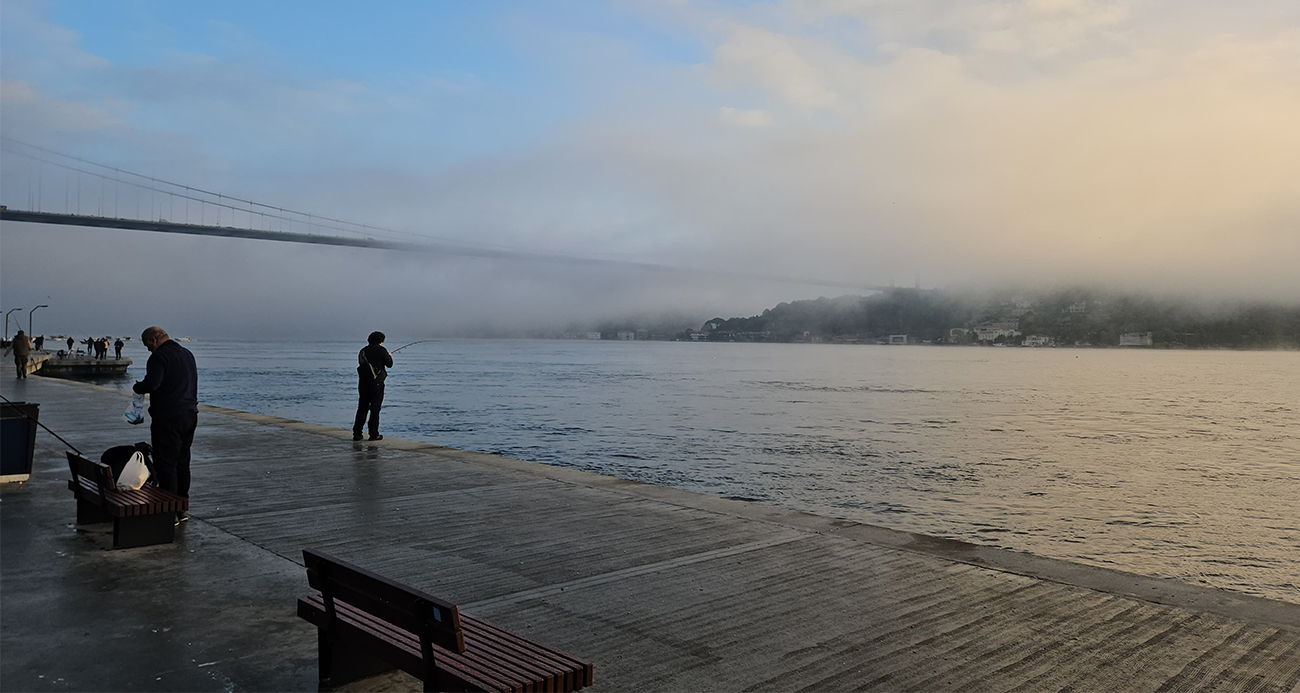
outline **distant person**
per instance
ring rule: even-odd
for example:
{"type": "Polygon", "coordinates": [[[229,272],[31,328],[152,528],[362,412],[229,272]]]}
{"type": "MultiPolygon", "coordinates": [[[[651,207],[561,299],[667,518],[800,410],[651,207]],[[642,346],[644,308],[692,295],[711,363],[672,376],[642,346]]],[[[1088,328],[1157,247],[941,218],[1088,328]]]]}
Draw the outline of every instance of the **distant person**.
{"type": "Polygon", "coordinates": [[[27,335],[20,328],[12,342],[12,347],[17,373],[17,378],[24,379],[27,377],[27,369],[29,357],[31,349],[31,343],[27,335]]]}
{"type": "Polygon", "coordinates": [[[368,345],[360,350],[358,355],[359,391],[359,401],[353,428],[353,441],[362,440],[362,430],[368,419],[369,440],[382,440],[383,436],[379,434],[379,414],[384,394],[384,382],[386,378],[386,368],[393,365],[392,355],[382,346],[386,338],[383,332],[375,331],[368,336],[368,345]]]}
{"type": "MultiPolygon", "coordinates": [[[[191,448],[197,424],[197,373],[195,360],[191,352],[170,338],[164,329],[152,325],[142,333],[141,340],[151,354],[147,362],[145,379],[134,384],[133,390],[138,394],[150,394],[151,433],[154,465],[158,475],[159,486],[185,498],[189,498],[191,448]]],[[[177,514],[176,525],[188,519],[187,512],[177,514]]]]}
{"type": "Polygon", "coordinates": [[[35,350],[39,351],[43,349],[44,335],[39,335],[34,338],[34,346],[35,350]]]}
{"type": "Polygon", "coordinates": [[[82,341],[86,346],[86,353],[87,357],[93,357],[95,348],[95,340],[92,338],[88,338],[82,341]]]}
{"type": "Polygon", "coordinates": [[[68,337],[66,341],[67,341],[68,351],[70,355],[74,352],[74,348],[75,342],[73,337],[68,337]]]}
{"type": "Polygon", "coordinates": [[[118,361],[121,359],[121,355],[124,344],[123,340],[118,337],[114,343],[115,353],[115,357],[118,361]]]}

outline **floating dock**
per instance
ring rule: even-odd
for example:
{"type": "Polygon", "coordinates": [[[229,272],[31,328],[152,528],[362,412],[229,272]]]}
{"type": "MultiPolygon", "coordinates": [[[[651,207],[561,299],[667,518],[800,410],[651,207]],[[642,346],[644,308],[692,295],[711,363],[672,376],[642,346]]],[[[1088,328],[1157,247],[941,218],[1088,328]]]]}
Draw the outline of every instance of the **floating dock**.
{"type": "MultiPolygon", "coordinates": [[[[308,592],[300,551],[313,547],[458,604],[464,611],[595,662],[595,691],[1013,691],[1293,691],[1300,683],[1300,604],[1265,599],[554,467],[391,438],[375,443],[351,443],[350,431],[204,406],[195,440],[191,516],[175,544],[112,552],[108,528],[76,529],[63,445],[41,430],[32,481],[0,487],[0,676],[7,690],[310,690],[316,687],[316,629],[295,616],[295,598],[308,592]]],[[[40,420],[93,458],[108,447],[148,439],[147,427],[129,427],[120,417],[130,394],[81,382],[0,379],[5,398],[40,403],[40,420]]],[[[395,673],[357,685],[356,690],[419,690],[419,682],[395,673]]]]}

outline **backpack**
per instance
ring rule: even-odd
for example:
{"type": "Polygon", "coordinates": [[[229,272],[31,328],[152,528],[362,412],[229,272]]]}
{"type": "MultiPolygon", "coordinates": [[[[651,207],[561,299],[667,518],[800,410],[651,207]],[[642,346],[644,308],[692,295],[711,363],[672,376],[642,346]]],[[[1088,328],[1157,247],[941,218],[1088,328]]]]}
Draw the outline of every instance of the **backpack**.
{"type": "Polygon", "coordinates": [[[156,486],[156,474],[151,458],[152,448],[147,442],[140,442],[133,445],[116,446],[108,449],[103,454],[100,461],[110,467],[115,481],[121,478],[123,470],[136,452],[142,453],[144,463],[149,473],[149,478],[145,483],[156,486]]]}

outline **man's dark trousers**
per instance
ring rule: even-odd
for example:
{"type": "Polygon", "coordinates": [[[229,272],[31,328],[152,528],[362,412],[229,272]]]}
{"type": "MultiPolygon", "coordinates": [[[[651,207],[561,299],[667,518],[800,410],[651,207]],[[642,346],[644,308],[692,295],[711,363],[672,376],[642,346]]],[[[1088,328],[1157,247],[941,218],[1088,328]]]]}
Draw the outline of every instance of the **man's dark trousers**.
{"type": "Polygon", "coordinates": [[[367,423],[368,414],[368,430],[371,437],[379,436],[379,414],[384,395],[384,381],[368,382],[362,381],[359,386],[359,402],[353,429],[354,436],[361,436],[363,426],[367,423]]]}
{"type": "Polygon", "coordinates": [[[152,456],[160,487],[187,498],[190,485],[190,476],[191,448],[197,424],[198,413],[183,412],[172,416],[161,418],[154,417],[151,423],[152,445],[152,456]]]}

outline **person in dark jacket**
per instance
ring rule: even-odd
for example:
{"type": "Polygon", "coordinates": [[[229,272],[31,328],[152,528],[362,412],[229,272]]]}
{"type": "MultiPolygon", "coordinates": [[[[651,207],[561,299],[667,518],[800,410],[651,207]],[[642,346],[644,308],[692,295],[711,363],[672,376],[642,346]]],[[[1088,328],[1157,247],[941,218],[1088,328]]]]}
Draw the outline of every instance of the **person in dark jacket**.
{"type": "Polygon", "coordinates": [[[27,377],[27,369],[28,361],[31,349],[31,343],[24,331],[19,329],[12,343],[12,350],[15,362],[17,373],[17,378],[24,379],[27,377]]]}
{"type": "Polygon", "coordinates": [[[362,430],[368,419],[369,440],[383,440],[379,432],[379,414],[384,394],[384,382],[386,378],[386,368],[393,365],[391,353],[384,348],[385,334],[376,330],[369,335],[367,346],[361,349],[358,355],[359,393],[359,401],[353,428],[353,441],[362,440],[362,430]]]}
{"type": "MultiPolygon", "coordinates": [[[[142,333],[142,341],[151,354],[147,362],[145,379],[134,384],[134,393],[150,395],[151,432],[154,464],[160,487],[183,497],[189,498],[191,449],[197,425],[197,372],[195,360],[191,352],[171,339],[163,328],[151,326],[142,333]]],[[[177,524],[189,518],[184,512],[177,514],[177,524]]]]}
{"type": "Polygon", "coordinates": [[[115,352],[115,356],[117,360],[121,360],[121,355],[124,344],[123,340],[119,336],[114,343],[115,352]]]}
{"type": "Polygon", "coordinates": [[[73,337],[68,337],[67,342],[69,355],[73,354],[74,346],[75,342],[73,337]]]}

